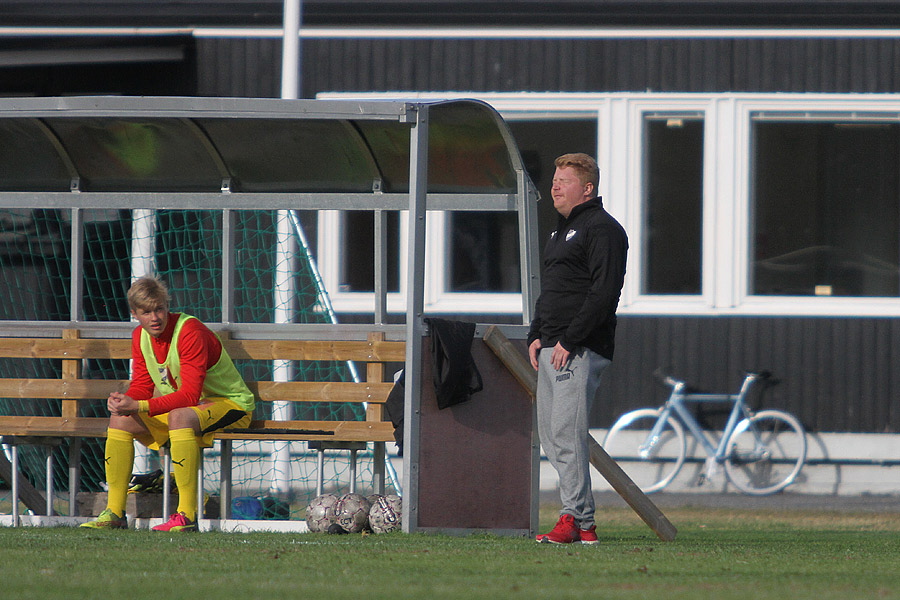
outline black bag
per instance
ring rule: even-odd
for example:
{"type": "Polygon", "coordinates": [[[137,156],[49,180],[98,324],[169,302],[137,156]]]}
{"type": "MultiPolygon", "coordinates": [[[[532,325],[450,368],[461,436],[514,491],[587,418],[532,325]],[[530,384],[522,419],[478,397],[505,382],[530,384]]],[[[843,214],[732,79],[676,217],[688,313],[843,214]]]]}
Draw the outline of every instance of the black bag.
{"type": "Polygon", "coordinates": [[[426,322],[430,328],[432,342],[433,376],[438,407],[442,409],[458,404],[467,400],[475,393],[483,389],[482,378],[471,354],[471,348],[476,326],[472,323],[433,318],[427,318],[426,322]]]}
{"type": "Polygon", "coordinates": [[[398,455],[402,457],[403,451],[405,390],[404,382],[405,378],[402,370],[389,394],[385,404],[385,410],[394,427],[394,436],[398,451],[398,455]]]}

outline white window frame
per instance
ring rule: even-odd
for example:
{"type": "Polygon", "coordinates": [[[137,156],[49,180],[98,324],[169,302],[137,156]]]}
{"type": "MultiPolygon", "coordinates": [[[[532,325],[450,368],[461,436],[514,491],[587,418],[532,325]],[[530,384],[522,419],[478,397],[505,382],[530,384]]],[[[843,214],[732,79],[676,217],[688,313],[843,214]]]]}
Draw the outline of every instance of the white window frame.
{"type": "MultiPolygon", "coordinates": [[[[839,121],[880,121],[900,123],[900,95],[893,94],[885,95],[870,94],[862,95],[793,94],[789,95],[761,95],[757,97],[737,97],[734,101],[736,115],[740,122],[740,143],[746,158],[743,162],[744,174],[739,180],[739,192],[742,203],[740,213],[745,222],[745,231],[750,230],[750,174],[752,119],[757,114],[782,117],[786,120],[806,120],[818,122],[839,121]]],[[[743,311],[755,314],[827,315],[848,316],[900,316],[900,297],[889,298],[885,297],[777,296],[750,295],[749,291],[750,279],[749,263],[751,252],[750,235],[742,249],[742,282],[737,299],[743,311]]]]}
{"type": "MultiPolygon", "coordinates": [[[[797,94],[723,93],[719,94],[623,93],[604,94],[532,93],[421,92],[401,95],[415,99],[476,98],[489,103],[508,119],[568,114],[596,114],[598,119],[597,159],[602,173],[600,191],[607,209],[623,224],[631,239],[625,283],[618,313],[625,315],[675,315],[900,316],[900,298],[750,295],[751,220],[750,191],[752,117],[758,113],[819,120],[883,120],[900,122],[900,94],[797,94]],[[682,111],[704,119],[702,293],[698,295],[650,295],[641,293],[643,179],[643,121],[646,113],[676,113],[682,111]]],[[[431,306],[446,306],[448,312],[464,312],[462,300],[431,286],[431,306]]],[[[323,94],[319,97],[374,99],[399,96],[395,94],[323,94]]],[[[434,253],[427,264],[432,272],[440,271],[441,262],[433,263],[439,255],[434,253]]]]}
{"type": "MultiPolygon", "coordinates": [[[[329,210],[319,212],[317,227],[317,262],[322,279],[335,312],[352,313],[373,313],[375,309],[375,301],[374,292],[350,292],[341,289],[342,250],[345,244],[346,230],[343,226],[345,211],[329,210]]],[[[406,269],[400,268],[399,273],[399,292],[388,292],[386,299],[386,310],[390,312],[405,312],[407,281],[406,269]]],[[[408,242],[408,211],[402,211],[399,216],[399,257],[405,256],[408,242]]],[[[374,261],[374,254],[367,254],[368,259],[374,261]]]]}
{"type": "Polygon", "coordinates": [[[712,199],[716,197],[716,173],[708,157],[717,155],[719,151],[714,118],[710,118],[709,103],[706,99],[691,95],[666,95],[664,100],[658,95],[623,96],[607,98],[603,104],[601,120],[606,126],[600,128],[599,163],[603,177],[600,186],[605,205],[611,214],[621,221],[630,238],[627,272],[619,313],[703,314],[713,308],[717,294],[715,273],[719,270],[714,260],[723,254],[718,249],[721,236],[716,236],[718,208],[712,199]],[[702,119],[704,126],[704,149],[702,214],[701,293],[697,295],[674,295],[644,294],[644,247],[643,235],[645,192],[644,124],[646,116],[660,113],[683,114],[702,119]]]}
{"type": "MultiPolygon", "coordinates": [[[[451,236],[445,234],[449,225],[446,211],[429,211],[426,218],[425,277],[424,299],[426,312],[433,313],[486,314],[519,314],[523,311],[521,293],[462,293],[446,291],[450,285],[448,269],[444,268],[450,253],[451,236]]],[[[320,211],[318,222],[318,264],[322,278],[336,313],[374,312],[374,293],[345,291],[341,289],[341,254],[345,239],[345,230],[342,225],[345,213],[341,211],[320,211]]],[[[388,292],[386,311],[394,313],[406,311],[407,273],[402,267],[399,271],[399,292],[388,292]]],[[[400,211],[399,234],[399,257],[405,257],[407,253],[408,211],[400,211]]]]}
{"type": "MultiPolygon", "coordinates": [[[[451,292],[448,265],[450,261],[452,238],[448,231],[450,219],[445,211],[428,211],[426,218],[426,234],[424,308],[426,313],[522,315],[522,293],[462,292],[451,292]]],[[[322,211],[319,216],[317,255],[320,272],[335,311],[340,313],[367,312],[374,310],[374,292],[347,292],[340,289],[341,250],[344,236],[339,211],[322,211]]],[[[548,109],[544,106],[537,110],[537,105],[527,106],[518,101],[518,95],[511,95],[517,98],[514,106],[502,116],[509,119],[522,118],[548,118],[597,117],[597,103],[593,98],[586,102],[568,102],[548,109]]],[[[401,268],[400,292],[387,294],[387,311],[393,313],[406,311],[406,295],[405,269],[401,268]]],[[[318,94],[317,98],[346,99],[373,99],[398,98],[398,93],[330,93],[318,94]]],[[[480,95],[451,93],[441,94],[417,93],[403,93],[403,97],[413,99],[442,98],[472,98],[480,95]]],[[[408,211],[400,211],[401,246],[399,257],[406,256],[406,229],[408,225],[408,211]]]]}

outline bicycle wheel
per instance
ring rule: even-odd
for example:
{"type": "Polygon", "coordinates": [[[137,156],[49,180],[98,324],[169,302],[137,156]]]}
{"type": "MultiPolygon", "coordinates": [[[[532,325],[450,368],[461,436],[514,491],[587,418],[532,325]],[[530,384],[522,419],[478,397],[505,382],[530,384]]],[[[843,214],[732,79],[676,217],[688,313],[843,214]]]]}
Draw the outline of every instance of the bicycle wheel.
{"type": "Polygon", "coordinates": [[[739,423],[728,441],[725,469],[728,478],[737,488],[746,493],[756,495],[770,494],[781,490],[793,482],[805,463],[807,448],[806,431],[794,416],[777,410],[764,410],[739,423]]]}
{"type": "Polygon", "coordinates": [[[671,418],[667,420],[659,437],[654,443],[648,444],[649,433],[660,417],[662,409],[645,408],[633,411],[622,415],[607,433],[603,445],[604,450],[609,454],[644,493],[651,493],[661,490],[672,481],[684,463],[686,452],[686,442],[683,428],[679,422],[671,418]]]}

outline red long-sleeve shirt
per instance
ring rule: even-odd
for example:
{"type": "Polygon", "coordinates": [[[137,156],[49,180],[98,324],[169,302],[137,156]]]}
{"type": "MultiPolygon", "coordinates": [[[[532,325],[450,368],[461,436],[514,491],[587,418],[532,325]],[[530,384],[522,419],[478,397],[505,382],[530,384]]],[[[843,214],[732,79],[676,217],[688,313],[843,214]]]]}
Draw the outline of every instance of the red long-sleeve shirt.
{"type": "MultiPolygon", "coordinates": [[[[168,379],[177,390],[173,393],[154,398],[155,385],[149,374],[141,349],[140,343],[142,327],[135,328],[132,335],[132,346],[133,370],[131,383],[126,394],[136,400],[149,400],[149,414],[152,416],[165,413],[177,408],[198,405],[207,370],[216,364],[221,356],[222,346],[216,335],[198,319],[188,319],[182,326],[177,344],[178,353],[180,361],[180,381],[176,381],[170,375],[168,379]]],[[[161,364],[165,361],[171,345],[174,329],[180,314],[170,312],[165,331],[157,338],[149,337],[157,361],[161,364]]]]}

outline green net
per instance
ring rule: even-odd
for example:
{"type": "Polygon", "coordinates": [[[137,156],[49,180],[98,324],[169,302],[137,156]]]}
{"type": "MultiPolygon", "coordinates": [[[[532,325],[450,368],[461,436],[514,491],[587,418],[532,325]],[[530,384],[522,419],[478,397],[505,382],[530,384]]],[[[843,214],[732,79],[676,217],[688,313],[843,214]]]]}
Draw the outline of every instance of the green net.
{"type": "MultiPolygon", "coordinates": [[[[147,239],[137,239],[131,210],[86,211],[83,227],[83,321],[129,321],[125,294],[131,282],[133,258],[145,263],[169,284],[173,310],[189,312],[207,323],[222,322],[222,211],[161,210],[151,213],[147,239]]],[[[289,252],[279,251],[276,211],[235,211],[232,229],[234,240],[234,321],[241,323],[273,323],[279,311],[298,324],[331,322],[310,263],[296,230],[290,235],[289,252]],[[278,279],[279,267],[292,275],[287,282],[278,279]],[[278,296],[274,289],[288,284],[290,293],[278,296]],[[288,298],[289,306],[275,306],[278,297],[288,298]]],[[[0,320],[68,321],[70,312],[71,224],[68,211],[9,209],[0,212],[0,320]]],[[[233,479],[235,495],[279,497],[279,516],[286,502],[292,518],[303,518],[302,512],[315,493],[319,469],[316,454],[300,442],[235,442],[233,479]]],[[[363,407],[348,403],[295,403],[283,418],[318,420],[363,420],[363,407]]],[[[290,364],[288,379],[308,381],[346,381],[352,377],[346,362],[303,361],[290,364]]],[[[102,491],[105,478],[103,467],[104,440],[84,440],[81,457],[81,491],[102,491]]],[[[61,360],[0,359],[0,378],[59,378],[61,360]]],[[[327,453],[322,475],[326,490],[348,490],[350,465],[346,452],[327,453]]],[[[60,401],[0,399],[0,415],[60,415],[60,401]]],[[[44,448],[19,447],[20,470],[37,489],[45,489],[44,448]]],[[[90,360],[83,363],[82,377],[93,379],[128,379],[129,367],[127,360],[90,360]]],[[[54,452],[53,489],[61,502],[68,493],[68,441],[64,441],[54,452]]],[[[247,380],[272,380],[272,361],[234,361],[247,380]]],[[[218,446],[205,452],[205,492],[218,494],[218,446]]],[[[372,479],[372,452],[358,453],[357,484],[364,494],[372,479]]],[[[105,402],[87,400],[80,405],[80,415],[106,417],[105,402]]],[[[135,470],[156,469],[156,456],[139,458],[135,470]]],[[[270,403],[260,403],[254,418],[273,418],[270,403]]],[[[0,479],[0,487],[10,487],[0,479]]]]}

